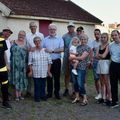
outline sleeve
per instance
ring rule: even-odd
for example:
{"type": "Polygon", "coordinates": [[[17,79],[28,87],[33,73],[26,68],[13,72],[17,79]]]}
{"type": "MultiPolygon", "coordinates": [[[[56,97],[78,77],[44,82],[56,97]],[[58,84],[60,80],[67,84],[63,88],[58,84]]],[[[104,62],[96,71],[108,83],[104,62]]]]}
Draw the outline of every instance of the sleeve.
{"type": "Polygon", "coordinates": [[[47,53],[48,59],[48,64],[52,64],[52,59],[49,53],[47,53]]]}
{"type": "Polygon", "coordinates": [[[7,45],[4,39],[3,44],[3,51],[5,51],[9,48],[7,48],[7,45]]]}
{"type": "Polygon", "coordinates": [[[60,48],[64,47],[64,43],[63,38],[60,38],[60,48]]]}
{"type": "Polygon", "coordinates": [[[32,65],[33,64],[32,61],[32,52],[29,52],[28,63],[28,65],[32,65]]]}

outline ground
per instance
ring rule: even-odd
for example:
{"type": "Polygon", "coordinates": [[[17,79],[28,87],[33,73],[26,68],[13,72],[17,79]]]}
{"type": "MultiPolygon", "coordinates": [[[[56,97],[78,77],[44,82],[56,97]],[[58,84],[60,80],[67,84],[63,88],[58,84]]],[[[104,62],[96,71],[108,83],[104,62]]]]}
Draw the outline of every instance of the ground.
{"type": "MultiPolygon", "coordinates": [[[[95,94],[95,90],[93,82],[89,81],[91,82],[88,82],[87,87],[88,100],[89,102],[87,106],[80,106],[80,103],[74,104],[71,103],[72,100],[68,98],[62,96],[62,98],[61,100],[57,100],[53,98],[46,101],[47,102],[42,101],[38,103],[34,102],[33,99],[34,98],[24,98],[26,99],[18,102],[11,100],[10,102],[13,108],[12,110],[7,110],[1,107],[1,102],[0,105],[0,120],[120,120],[120,107],[112,109],[101,104],[97,104],[94,99],[95,94]]],[[[61,90],[61,96],[63,92],[63,87],[61,90]]],[[[120,94],[119,95],[120,97],[120,94]]]]}

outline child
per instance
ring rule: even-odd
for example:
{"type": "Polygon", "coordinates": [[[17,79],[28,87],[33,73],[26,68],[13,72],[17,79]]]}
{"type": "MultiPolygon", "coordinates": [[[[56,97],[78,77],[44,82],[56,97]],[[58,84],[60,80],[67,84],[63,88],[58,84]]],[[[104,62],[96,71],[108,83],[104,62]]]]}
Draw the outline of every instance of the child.
{"type": "Polygon", "coordinates": [[[52,75],[50,71],[51,66],[52,62],[52,60],[48,52],[47,54],[45,51],[45,49],[41,48],[41,39],[40,37],[36,37],[32,40],[34,40],[35,46],[35,50],[29,54],[29,64],[30,70],[28,75],[29,75],[30,78],[32,76],[34,80],[34,98],[35,102],[39,102],[41,100],[39,99],[46,100],[45,89],[46,81],[47,73],[48,75],[48,76],[52,77],[52,75]]]}
{"type": "MultiPolygon", "coordinates": [[[[75,37],[73,37],[72,40],[70,48],[70,57],[73,57],[78,55],[76,49],[79,44],[79,38],[75,37]]],[[[78,65],[79,61],[74,59],[71,61],[73,65],[72,73],[75,75],[77,75],[77,70],[76,69],[78,65]]]]}

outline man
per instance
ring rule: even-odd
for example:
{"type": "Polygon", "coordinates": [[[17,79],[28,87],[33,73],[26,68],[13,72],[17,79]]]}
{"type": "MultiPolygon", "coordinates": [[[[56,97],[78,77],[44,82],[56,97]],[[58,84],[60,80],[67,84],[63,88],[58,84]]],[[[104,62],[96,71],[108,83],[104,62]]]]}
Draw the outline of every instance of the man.
{"type": "Polygon", "coordinates": [[[84,33],[84,28],[81,26],[77,28],[76,31],[77,36],[80,40],[80,35],[84,33]]]}
{"type": "Polygon", "coordinates": [[[52,59],[52,63],[51,68],[52,77],[48,77],[47,80],[47,98],[51,98],[53,93],[53,79],[54,81],[54,94],[56,99],[60,99],[60,93],[59,95],[60,87],[60,81],[61,65],[61,52],[63,52],[64,47],[64,43],[62,38],[57,36],[56,34],[57,30],[57,28],[55,24],[50,24],[48,27],[49,32],[49,36],[46,37],[43,41],[43,47],[46,48],[46,52],[50,53],[52,59]]]}
{"type": "MultiPolygon", "coordinates": [[[[28,49],[30,51],[34,50],[35,45],[33,39],[38,36],[39,37],[40,37],[42,41],[44,39],[44,35],[41,33],[37,31],[37,26],[35,22],[30,22],[29,25],[29,27],[31,31],[29,34],[28,32],[26,36],[28,49]]],[[[26,97],[27,95],[28,97],[31,96],[31,86],[32,82],[31,84],[32,79],[30,76],[28,80],[28,85],[26,97]]]]}
{"type": "Polygon", "coordinates": [[[27,41],[28,48],[31,50],[34,46],[35,48],[35,45],[33,41],[33,39],[37,36],[41,38],[43,40],[44,39],[44,35],[41,33],[37,31],[37,26],[35,22],[31,22],[30,21],[29,26],[31,32],[27,33],[26,37],[27,41]]]}
{"type": "Polygon", "coordinates": [[[110,72],[110,79],[111,89],[112,99],[111,108],[114,108],[119,106],[118,103],[118,80],[120,80],[120,34],[118,30],[113,30],[111,34],[111,36],[113,40],[114,41],[110,44],[109,49],[111,57],[110,72]]]}
{"type": "Polygon", "coordinates": [[[4,30],[3,28],[2,34],[4,35],[2,35],[5,40],[6,44],[7,44],[7,48],[9,48],[4,52],[6,52],[7,60],[7,67],[9,72],[10,68],[10,52],[11,44],[10,37],[12,33],[13,35],[13,32],[9,29],[11,28],[5,28],[4,30]]]}
{"type": "Polygon", "coordinates": [[[3,99],[2,103],[3,107],[7,109],[11,109],[12,108],[8,102],[8,76],[6,64],[5,59],[5,51],[7,50],[7,46],[5,41],[4,38],[0,37],[0,82],[1,86],[2,98],[3,99]]]}
{"type": "Polygon", "coordinates": [[[65,96],[69,95],[69,89],[70,75],[70,71],[69,58],[68,60],[69,56],[69,48],[72,38],[76,36],[75,28],[75,24],[74,26],[73,22],[70,22],[67,27],[68,31],[67,33],[63,35],[64,45],[64,53],[63,62],[63,66],[65,77],[64,76],[65,86],[65,90],[63,94],[63,96],[65,96]]]}
{"type": "Polygon", "coordinates": [[[96,58],[96,54],[97,48],[98,48],[100,44],[101,32],[99,29],[95,29],[94,32],[95,40],[91,42],[90,46],[92,50],[91,51],[91,56],[90,54],[91,61],[93,68],[93,72],[95,84],[96,90],[98,95],[94,98],[97,100],[100,99],[102,97],[101,94],[101,90],[99,76],[96,72],[97,68],[98,60],[96,58]]]}

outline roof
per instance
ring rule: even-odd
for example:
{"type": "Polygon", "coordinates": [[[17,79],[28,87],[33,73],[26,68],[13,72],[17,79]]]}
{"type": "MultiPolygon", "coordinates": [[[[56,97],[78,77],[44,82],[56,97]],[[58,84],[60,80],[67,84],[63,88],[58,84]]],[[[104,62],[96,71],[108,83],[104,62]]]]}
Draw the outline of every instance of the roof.
{"type": "Polygon", "coordinates": [[[102,23],[102,21],[88,12],[83,9],[71,1],[69,0],[68,1],[62,0],[0,0],[0,2],[4,4],[6,6],[11,10],[11,14],[16,15],[24,15],[29,16],[44,17],[55,18],[69,20],[82,21],[87,22],[98,23],[98,24],[102,23]]]}

